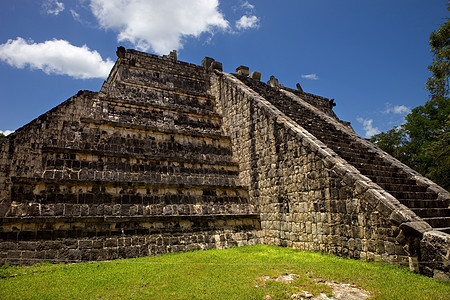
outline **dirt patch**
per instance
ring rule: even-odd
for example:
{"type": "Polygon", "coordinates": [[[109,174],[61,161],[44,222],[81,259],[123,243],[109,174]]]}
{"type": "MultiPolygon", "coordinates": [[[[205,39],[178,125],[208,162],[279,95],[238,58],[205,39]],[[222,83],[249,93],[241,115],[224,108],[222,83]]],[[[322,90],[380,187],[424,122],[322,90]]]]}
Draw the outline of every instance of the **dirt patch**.
{"type": "Polygon", "coordinates": [[[268,281],[270,280],[279,282],[287,284],[293,283],[292,282],[300,276],[296,274],[295,274],[287,274],[283,275],[280,275],[280,276],[276,278],[272,278],[269,276],[263,276],[257,279],[264,281],[268,281]]]}
{"type": "MultiPolygon", "coordinates": [[[[302,290],[297,293],[290,294],[291,299],[326,300],[332,299],[339,300],[356,300],[365,299],[369,297],[370,293],[354,285],[345,282],[339,283],[334,282],[325,280],[315,279],[311,279],[319,284],[325,284],[331,287],[332,291],[332,296],[330,297],[322,293],[316,296],[311,293],[307,291],[302,290]]],[[[264,281],[268,281],[270,280],[280,282],[286,284],[290,284],[300,276],[297,274],[285,274],[279,276],[275,278],[271,278],[270,276],[263,276],[257,279],[264,281]]],[[[271,298],[268,294],[265,298],[266,300],[270,300],[271,298]]]]}
{"type": "Polygon", "coordinates": [[[329,281],[326,281],[322,283],[324,283],[330,286],[333,290],[333,299],[345,299],[350,300],[365,299],[369,297],[370,296],[369,292],[362,289],[354,285],[352,285],[348,283],[337,283],[329,281]]]}

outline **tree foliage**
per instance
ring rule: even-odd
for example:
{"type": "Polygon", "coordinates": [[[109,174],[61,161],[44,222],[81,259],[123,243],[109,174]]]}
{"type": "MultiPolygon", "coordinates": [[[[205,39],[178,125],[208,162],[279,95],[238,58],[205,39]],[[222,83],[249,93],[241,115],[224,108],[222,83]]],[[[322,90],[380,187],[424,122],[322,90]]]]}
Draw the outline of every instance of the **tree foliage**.
{"type": "Polygon", "coordinates": [[[387,131],[379,133],[371,138],[371,141],[375,143],[379,147],[401,161],[409,165],[411,160],[411,155],[409,149],[409,138],[403,126],[397,126],[387,131]]]}
{"type": "Polygon", "coordinates": [[[427,68],[433,74],[427,81],[427,85],[426,89],[430,91],[431,97],[440,97],[448,95],[449,91],[449,82],[450,66],[449,62],[450,56],[450,20],[447,20],[438,30],[431,33],[430,40],[431,51],[434,57],[432,64],[427,68]]]}
{"type": "Polygon", "coordinates": [[[4,137],[6,136],[2,133],[0,133],[0,139],[4,137]]]}
{"type": "Polygon", "coordinates": [[[431,33],[430,38],[431,53],[433,54],[433,63],[427,68],[432,72],[432,76],[428,79],[426,89],[430,92],[428,101],[422,106],[415,107],[405,118],[406,123],[400,126],[374,136],[370,139],[379,147],[448,190],[450,190],[450,100],[449,96],[450,60],[450,23],[448,19],[438,30],[431,33]]]}

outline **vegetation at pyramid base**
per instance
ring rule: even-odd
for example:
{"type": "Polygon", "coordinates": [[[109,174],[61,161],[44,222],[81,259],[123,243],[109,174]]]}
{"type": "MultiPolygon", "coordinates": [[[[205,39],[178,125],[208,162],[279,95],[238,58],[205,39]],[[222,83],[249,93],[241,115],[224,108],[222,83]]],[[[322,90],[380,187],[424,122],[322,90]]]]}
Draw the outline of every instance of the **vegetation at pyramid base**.
{"type": "Polygon", "coordinates": [[[70,264],[42,264],[29,267],[0,267],[0,299],[92,299],[96,298],[119,299],[262,299],[268,294],[273,299],[291,299],[292,295],[306,291],[317,297],[321,292],[331,297],[332,289],[325,281],[350,284],[369,293],[374,299],[450,299],[450,283],[416,274],[406,268],[382,263],[367,262],[318,253],[265,245],[258,245],[220,250],[197,251],[114,261],[70,264]],[[274,280],[287,273],[295,276],[291,284],[274,280]]]}
{"type": "Polygon", "coordinates": [[[405,118],[406,123],[400,126],[373,136],[370,140],[382,149],[446,189],[450,191],[450,100],[449,96],[450,60],[450,20],[448,20],[436,31],[430,34],[430,44],[434,59],[428,69],[432,72],[432,76],[428,79],[426,89],[430,91],[430,99],[422,106],[415,107],[405,118]]]}

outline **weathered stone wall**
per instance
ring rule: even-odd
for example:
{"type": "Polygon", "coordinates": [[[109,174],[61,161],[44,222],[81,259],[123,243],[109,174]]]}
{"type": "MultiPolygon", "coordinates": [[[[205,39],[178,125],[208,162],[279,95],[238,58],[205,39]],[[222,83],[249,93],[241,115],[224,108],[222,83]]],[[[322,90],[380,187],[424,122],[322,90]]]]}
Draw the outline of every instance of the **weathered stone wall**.
{"type": "Polygon", "coordinates": [[[410,210],[340,157],[332,150],[284,114],[263,98],[231,75],[220,72],[214,79],[214,88],[224,116],[225,133],[232,138],[233,152],[241,167],[241,181],[250,187],[249,192],[252,201],[259,205],[263,242],[309,250],[320,251],[357,258],[381,260],[404,265],[418,269],[419,243],[422,234],[432,228],[410,210]]]}

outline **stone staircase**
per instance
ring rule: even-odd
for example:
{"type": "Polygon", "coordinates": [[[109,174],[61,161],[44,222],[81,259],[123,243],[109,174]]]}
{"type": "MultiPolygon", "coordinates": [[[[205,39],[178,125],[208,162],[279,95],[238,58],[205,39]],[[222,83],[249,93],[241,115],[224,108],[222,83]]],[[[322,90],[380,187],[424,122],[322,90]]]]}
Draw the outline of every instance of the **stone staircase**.
{"type": "MultiPolygon", "coordinates": [[[[436,230],[450,233],[450,210],[447,203],[437,199],[438,195],[430,190],[425,186],[419,184],[414,180],[409,178],[401,168],[393,165],[364,144],[353,138],[345,132],[337,129],[332,123],[326,121],[306,106],[290,98],[278,88],[273,87],[244,75],[234,75],[240,80],[305,129],[321,141],[358,170],[400,201],[428,223],[436,230]]],[[[301,98],[303,93],[289,90],[301,98]]]]}

